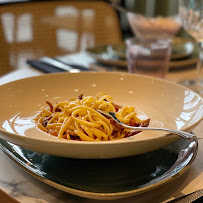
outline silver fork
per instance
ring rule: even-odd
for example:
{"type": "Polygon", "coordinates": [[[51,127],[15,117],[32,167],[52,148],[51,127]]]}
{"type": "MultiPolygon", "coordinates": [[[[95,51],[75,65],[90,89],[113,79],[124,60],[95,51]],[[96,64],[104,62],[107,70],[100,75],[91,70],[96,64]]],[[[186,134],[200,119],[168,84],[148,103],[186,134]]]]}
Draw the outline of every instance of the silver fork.
{"type": "Polygon", "coordinates": [[[97,110],[99,113],[108,118],[111,118],[117,123],[121,126],[125,127],[123,128],[128,128],[130,129],[142,131],[145,130],[152,130],[163,131],[167,131],[180,136],[183,138],[188,139],[192,139],[196,137],[195,134],[190,133],[178,130],[167,129],[165,128],[148,127],[136,127],[127,125],[123,123],[116,117],[116,113],[112,112],[106,112],[101,110],[97,110]]]}

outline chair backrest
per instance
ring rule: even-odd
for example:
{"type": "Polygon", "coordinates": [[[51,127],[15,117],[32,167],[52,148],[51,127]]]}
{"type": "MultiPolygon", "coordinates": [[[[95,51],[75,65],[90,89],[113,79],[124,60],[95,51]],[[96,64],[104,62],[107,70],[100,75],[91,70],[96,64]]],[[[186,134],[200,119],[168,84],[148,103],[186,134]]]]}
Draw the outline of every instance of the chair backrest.
{"type": "Polygon", "coordinates": [[[38,58],[44,56],[52,56],[78,52],[86,48],[99,45],[117,43],[122,40],[122,35],[120,25],[119,18],[115,10],[108,4],[102,1],[87,1],[83,0],[79,1],[59,1],[42,1],[18,3],[1,5],[0,8],[0,43],[1,47],[0,56],[0,75],[8,71],[14,69],[24,68],[26,65],[25,61],[29,58],[38,58]]]}

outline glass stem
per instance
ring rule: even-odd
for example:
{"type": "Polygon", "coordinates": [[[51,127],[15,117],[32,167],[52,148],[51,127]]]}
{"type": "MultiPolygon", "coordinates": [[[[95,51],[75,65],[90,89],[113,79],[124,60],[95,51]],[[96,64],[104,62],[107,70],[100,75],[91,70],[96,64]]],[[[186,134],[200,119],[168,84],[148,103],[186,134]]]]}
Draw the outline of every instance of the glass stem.
{"type": "Polygon", "coordinates": [[[203,84],[203,42],[198,42],[199,48],[198,53],[199,55],[197,65],[197,74],[198,86],[200,86],[200,88],[203,84]]]}

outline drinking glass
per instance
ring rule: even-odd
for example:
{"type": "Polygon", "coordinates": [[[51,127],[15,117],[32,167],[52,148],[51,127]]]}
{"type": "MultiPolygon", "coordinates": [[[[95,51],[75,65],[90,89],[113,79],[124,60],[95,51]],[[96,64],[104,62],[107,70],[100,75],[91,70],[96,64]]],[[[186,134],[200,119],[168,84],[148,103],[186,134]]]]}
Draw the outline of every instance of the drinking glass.
{"type": "Polygon", "coordinates": [[[197,66],[197,76],[195,80],[187,80],[180,82],[181,84],[186,86],[195,91],[201,95],[203,94],[203,76],[202,78],[203,71],[203,67],[202,69],[203,63],[203,0],[179,0],[179,13],[181,18],[182,24],[182,25],[187,32],[197,41],[199,50],[199,54],[197,66]]]}
{"type": "Polygon", "coordinates": [[[176,35],[180,30],[181,26],[177,8],[178,2],[173,0],[155,0],[151,1],[145,0],[126,0],[126,9],[122,11],[124,11],[131,29],[135,36],[137,40],[126,40],[127,48],[128,70],[131,73],[142,74],[151,76],[155,77],[164,78],[169,68],[169,62],[171,54],[171,41],[172,37],[176,35]]]}
{"type": "Polygon", "coordinates": [[[165,78],[166,73],[168,72],[169,66],[170,55],[171,51],[170,40],[163,39],[149,40],[144,40],[134,37],[136,38],[131,38],[127,40],[126,41],[127,49],[128,71],[128,72],[138,74],[144,75],[161,78],[165,78]]]}

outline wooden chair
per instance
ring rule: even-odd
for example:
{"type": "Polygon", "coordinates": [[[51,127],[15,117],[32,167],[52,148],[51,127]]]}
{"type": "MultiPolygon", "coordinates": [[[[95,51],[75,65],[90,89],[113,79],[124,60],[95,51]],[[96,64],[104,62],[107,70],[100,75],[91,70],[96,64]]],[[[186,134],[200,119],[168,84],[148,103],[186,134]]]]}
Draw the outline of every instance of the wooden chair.
{"type": "Polygon", "coordinates": [[[84,50],[89,47],[93,47],[98,45],[118,43],[122,40],[122,35],[120,25],[119,18],[116,12],[108,3],[101,1],[96,1],[77,0],[73,1],[42,1],[18,3],[0,5],[0,42],[1,46],[0,57],[0,75],[11,70],[27,67],[26,62],[27,59],[33,59],[45,56],[65,55],[63,54],[73,53],[84,50]]]}

